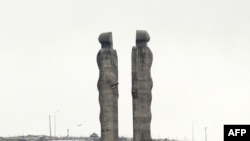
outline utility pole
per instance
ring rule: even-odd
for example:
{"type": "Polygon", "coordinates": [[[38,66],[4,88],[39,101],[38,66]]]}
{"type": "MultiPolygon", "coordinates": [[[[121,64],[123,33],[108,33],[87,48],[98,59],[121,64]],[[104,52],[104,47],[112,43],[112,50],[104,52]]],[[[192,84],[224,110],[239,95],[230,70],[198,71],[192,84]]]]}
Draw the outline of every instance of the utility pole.
{"type": "Polygon", "coordinates": [[[67,137],[69,137],[69,129],[67,129],[67,137]]]}
{"type": "Polygon", "coordinates": [[[192,141],[194,141],[194,124],[198,121],[193,121],[192,124],[192,141]]]}
{"type": "Polygon", "coordinates": [[[49,114],[49,126],[50,136],[51,138],[51,116],[49,114]]]}
{"type": "Polygon", "coordinates": [[[56,138],[56,111],[54,114],[54,135],[56,138]]]}
{"type": "Polygon", "coordinates": [[[205,141],[207,141],[207,127],[205,127],[205,141]]]}

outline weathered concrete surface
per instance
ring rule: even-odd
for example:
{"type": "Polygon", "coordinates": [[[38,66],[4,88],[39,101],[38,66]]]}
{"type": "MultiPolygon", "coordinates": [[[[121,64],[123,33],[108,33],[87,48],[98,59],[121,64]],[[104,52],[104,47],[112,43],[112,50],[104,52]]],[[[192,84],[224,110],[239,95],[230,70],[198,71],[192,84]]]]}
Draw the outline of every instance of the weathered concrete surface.
{"type": "Polygon", "coordinates": [[[101,48],[97,55],[97,62],[99,69],[99,78],[97,86],[98,86],[99,94],[100,112],[101,134],[101,141],[118,141],[118,68],[117,55],[116,50],[113,49],[112,34],[111,32],[106,32],[108,33],[104,33],[100,34],[99,39],[100,44],[101,42],[101,48]]]}
{"type": "Polygon", "coordinates": [[[151,90],[153,86],[152,78],[151,77],[151,67],[153,59],[153,56],[151,50],[147,47],[147,43],[150,39],[149,35],[147,31],[141,30],[137,30],[136,33],[136,45],[132,50],[132,87],[133,109],[133,140],[136,141],[152,141],[151,134],[150,126],[151,120],[151,103],[152,97],[151,90]]]}

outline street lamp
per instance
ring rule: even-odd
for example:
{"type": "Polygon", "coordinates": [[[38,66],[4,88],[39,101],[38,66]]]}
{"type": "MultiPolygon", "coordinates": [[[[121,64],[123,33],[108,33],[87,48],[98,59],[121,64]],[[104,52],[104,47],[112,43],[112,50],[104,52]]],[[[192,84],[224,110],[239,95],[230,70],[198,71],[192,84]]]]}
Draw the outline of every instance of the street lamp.
{"type": "MultiPolygon", "coordinates": [[[[82,123],[81,123],[77,125],[78,127],[82,126],[82,123]]],[[[82,136],[82,134],[79,135],[82,136]]],[[[81,131],[81,130],[80,129],[80,131],[81,131]]]]}
{"type": "Polygon", "coordinates": [[[198,121],[193,121],[192,124],[192,141],[194,141],[194,124],[198,121]]]}
{"type": "MultiPolygon", "coordinates": [[[[79,124],[78,124],[74,126],[73,126],[70,128],[75,130],[77,126],[78,127],[82,126],[82,123],[81,123],[79,124]]],[[[67,132],[67,136],[69,136],[70,127],[69,129],[68,127],[67,132]]]]}

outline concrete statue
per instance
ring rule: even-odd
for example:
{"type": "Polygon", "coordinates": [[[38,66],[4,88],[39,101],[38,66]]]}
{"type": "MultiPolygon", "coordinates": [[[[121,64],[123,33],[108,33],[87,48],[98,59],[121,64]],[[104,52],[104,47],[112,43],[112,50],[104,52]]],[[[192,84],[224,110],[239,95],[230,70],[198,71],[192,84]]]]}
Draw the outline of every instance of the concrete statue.
{"type": "Polygon", "coordinates": [[[113,49],[112,32],[108,32],[100,34],[99,39],[100,44],[101,42],[101,48],[98,53],[97,56],[97,62],[99,70],[99,78],[97,86],[99,91],[100,114],[101,134],[101,141],[118,141],[118,66],[117,55],[116,50],[113,49]]]}
{"type": "Polygon", "coordinates": [[[132,48],[132,87],[133,109],[133,141],[152,141],[151,134],[150,124],[151,122],[151,104],[152,96],[151,89],[152,91],[153,84],[151,76],[151,67],[153,59],[153,56],[151,51],[147,45],[147,43],[150,39],[150,37],[147,31],[141,30],[137,30],[136,33],[136,46],[132,48]]]}

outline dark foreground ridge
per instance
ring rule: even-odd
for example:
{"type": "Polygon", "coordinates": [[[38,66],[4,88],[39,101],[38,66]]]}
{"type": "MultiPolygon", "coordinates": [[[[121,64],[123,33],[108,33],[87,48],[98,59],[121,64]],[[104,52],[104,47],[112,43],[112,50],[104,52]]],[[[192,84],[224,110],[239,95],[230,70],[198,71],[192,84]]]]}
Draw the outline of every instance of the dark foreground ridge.
{"type": "MultiPolygon", "coordinates": [[[[53,137],[42,135],[29,135],[25,136],[5,137],[0,137],[0,141],[100,141],[100,137],[96,136],[85,137],[53,137]]],[[[131,137],[119,137],[119,140],[117,141],[131,141],[134,139],[131,137]]],[[[171,140],[166,138],[164,139],[153,139],[153,141],[178,141],[180,140],[171,139],[171,140]]]]}

